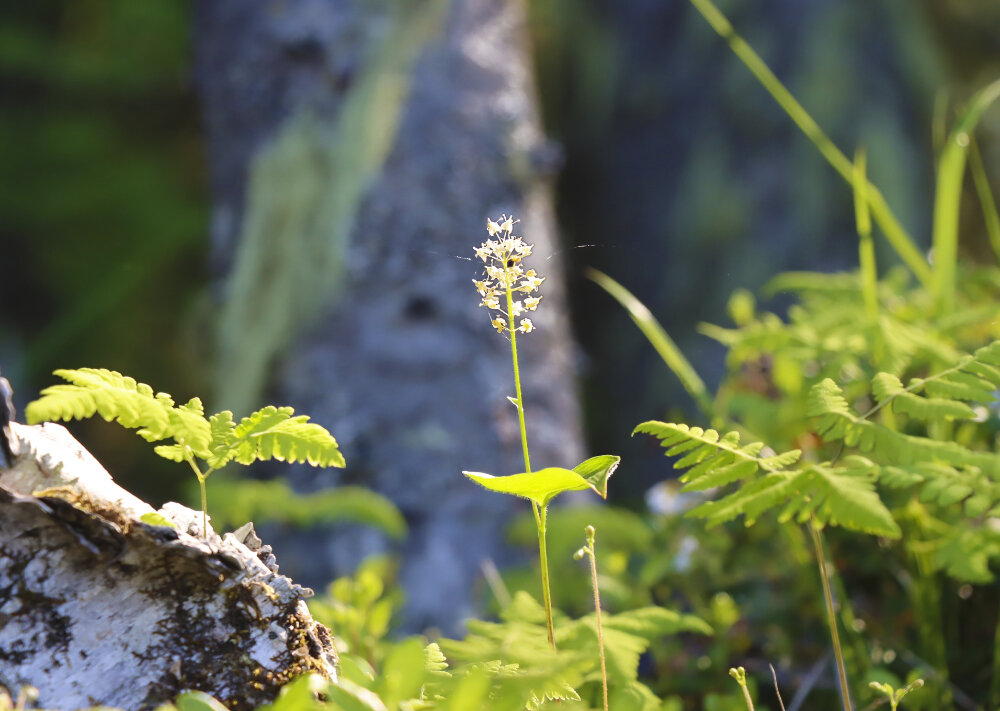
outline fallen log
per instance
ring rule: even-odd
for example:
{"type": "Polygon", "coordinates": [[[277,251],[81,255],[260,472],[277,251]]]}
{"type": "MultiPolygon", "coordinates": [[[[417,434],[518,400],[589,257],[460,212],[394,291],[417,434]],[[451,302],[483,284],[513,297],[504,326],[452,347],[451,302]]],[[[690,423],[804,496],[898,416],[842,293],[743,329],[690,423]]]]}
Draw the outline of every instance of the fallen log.
{"type": "Polygon", "coordinates": [[[14,693],[24,684],[38,688],[40,707],[64,709],[100,705],[132,709],[151,709],[185,690],[205,690],[233,709],[251,709],[274,698],[280,686],[296,675],[312,671],[334,680],[337,658],[330,631],[312,619],[304,600],[313,593],[278,573],[273,557],[248,525],[233,533],[203,535],[201,513],[171,502],[158,511],[116,484],[106,470],[59,424],[28,426],[10,423],[10,441],[13,457],[7,469],[0,461],[0,684],[14,693]]]}

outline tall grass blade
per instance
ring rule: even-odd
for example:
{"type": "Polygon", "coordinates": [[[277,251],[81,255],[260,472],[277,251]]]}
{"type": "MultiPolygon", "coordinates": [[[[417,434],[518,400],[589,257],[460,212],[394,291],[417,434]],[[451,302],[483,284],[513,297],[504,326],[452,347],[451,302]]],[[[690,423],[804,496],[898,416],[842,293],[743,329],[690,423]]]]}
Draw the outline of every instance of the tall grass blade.
{"type": "Polygon", "coordinates": [[[621,304],[667,365],[674,373],[705,415],[710,418],[715,415],[713,402],[704,383],[691,364],[644,304],[617,282],[597,269],[589,268],[586,275],[601,287],[621,304]]]}
{"type": "Polygon", "coordinates": [[[966,160],[971,141],[971,135],[981,116],[990,105],[1000,97],[1000,79],[976,93],[949,135],[939,162],[934,209],[933,236],[934,288],[938,313],[944,315],[951,313],[954,307],[959,218],[962,186],[966,160]]]}
{"type": "Polygon", "coordinates": [[[874,245],[871,235],[871,222],[868,201],[868,182],[866,176],[866,152],[862,149],[857,149],[853,168],[854,176],[853,180],[856,223],[859,237],[859,258],[862,294],[867,316],[872,326],[878,323],[877,274],[874,245]]]}
{"type": "Polygon", "coordinates": [[[1000,217],[985,170],[977,143],[973,137],[970,149],[969,160],[975,186],[983,214],[990,244],[999,262],[1000,260],[1000,217]]]}
{"type": "MultiPolygon", "coordinates": [[[[710,0],[689,0],[712,27],[730,46],[733,51],[788,115],[813,143],[824,157],[847,182],[853,184],[854,177],[852,163],[834,144],[755,52],[735,31],[727,19],[710,0]]],[[[892,212],[880,191],[869,183],[868,188],[868,203],[873,217],[894,250],[926,287],[933,283],[933,274],[927,262],[906,231],[892,212]]]]}

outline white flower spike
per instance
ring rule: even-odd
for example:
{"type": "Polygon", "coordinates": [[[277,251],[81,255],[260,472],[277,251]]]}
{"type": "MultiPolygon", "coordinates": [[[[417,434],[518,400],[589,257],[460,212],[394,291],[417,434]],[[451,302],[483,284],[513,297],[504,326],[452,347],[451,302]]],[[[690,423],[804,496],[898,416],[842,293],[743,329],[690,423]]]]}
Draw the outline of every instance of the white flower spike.
{"type": "Polygon", "coordinates": [[[512,232],[517,221],[511,216],[503,215],[497,220],[487,218],[486,226],[490,239],[475,249],[475,255],[485,263],[483,280],[474,279],[473,283],[482,298],[480,304],[492,312],[491,324],[499,333],[510,332],[530,333],[535,328],[530,319],[521,319],[519,325],[515,326],[515,319],[525,311],[535,311],[542,297],[530,295],[544,282],[544,277],[539,277],[533,268],[525,270],[521,265],[523,259],[531,255],[533,245],[527,244],[512,232]],[[514,301],[513,296],[516,292],[528,295],[521,301],[514,301]]]}

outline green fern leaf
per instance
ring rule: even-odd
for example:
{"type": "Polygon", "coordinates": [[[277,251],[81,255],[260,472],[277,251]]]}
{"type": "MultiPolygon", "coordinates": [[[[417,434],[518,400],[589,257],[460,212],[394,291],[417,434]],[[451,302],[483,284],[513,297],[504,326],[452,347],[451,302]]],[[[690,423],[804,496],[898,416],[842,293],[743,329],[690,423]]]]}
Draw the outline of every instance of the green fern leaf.
{"type": "Polygon", "coordinates": [[[845,459],[845,467],[834,467],[815,465],[802,472],[802,486],[796,498],[792,500],[782,513],[781,518],[789,519],[793,517],[801,522],[813,517],[822,525],[833,525],[865,533],[892,538],[900,538],[901,530],[875,491],[875,477],[870,474],[871,463],[861,457],[845,459]]]}
{"type": "Polygon", "coordinates": [[[649,606],[626,611],[607,617],[603,623],[606,628],[613,628],[651,641],[657,637],[684,632],[693,632],[708,635],[713,633],[712,627],[702,619],[690,614],[684,614],[658,606],[649,606]]]}
{"type": "Polygon", "coordinates": [[[801,450],[793,450],[777,455],[759,456],[765,446],[760,442],[740,446],[740,434],[734,431],[721,436],[716,430],[693,427],[684,424],[649,421],[637,426],[633,432],[650,434],[659,438],[668,456],[686,455],[673,464],[676,469],[689,468],[679,479],[687,484],[684,490],[701,490],[751,477],[760,469],[770,472],[779,471],[798,460],[801,450]]]}
{"type": "MultiPolygon", "coordinates": [[[[972,372],[955,372],[926,382],[925,389],[928,394],[934,397],[948,398],[986,404],[994,403],[997,385],[987,378],[972,372]]],[[[1000,371],[996,374],[1000,377],[1000,371]]]]}
{"type": "Polygon", "coordinates": [[[903,393],[905,389],[899,378],[890,373],[877,373],[872,380],[873,395],[876,401],[881,404],[886,402],[891,398],[903,393]]]}
{"type": "Polygon", "coordinates": [[[905,465],[917,462],[940,463],[960,468],[969,467],[978,468],[993,480],[1000,480],[1000,456],[990,452],[973,451],[953,441],[937,441],[930,438],[898,433],[852,413],[840,388],[831,379],[825,379],[811,388],[807,409],[808,416],[817,418],[816,431],[827,441],[843,440],[846,445],[877,456],[884,463],[894,465],[905,465]]]}
{"type": "Polygon", "coordinates": [[[310,422],[307,415],[294,416],[293,408],[268,406],[242,419],[238,425],[232,428],[232,413],[225,411],[214,416],[210,427],[211,431],[209,463],[227,463],[231,458],[242,464],[249,464],[257,460],[274,459],[291,462],[306,462],[314,466],[344,467],[345,462],[334,437],[322,426],[310,422]]]}
{"type": "Polygon", "coordinates": [[[169,460],[177,462],[181,462],[185,461],[188,453],[188,449],[184,445],[176,444],[170,445],[161,445],[154,447],[154,451],[157,455],[169,460]]]}
{"type": "MultiPolygon", "coordinates": [[[[172,438],[180,445],[187,446],[198,456],[205,456],[210,439],[209,424],[204,417],[200,400],[196,398],[177,408],[167,393],[154,393],[151,387],[114,371],[102,369],[84,368],[75,370],[60,369],[54,373],[71,384],[51,386],[42,391],[42,397],[28,405],[25,414],[31,424],[46,420],[80,419],[98,414],[108,421],[116,420],[124,427],[138,430],[137,434],[150,442],[172,438]]],[[[163,453],[172,459],[176,456],[176,450],[168,450],[163,453]]]]}
{"type": "Polygon", "coordinates": [[[786,502],[796,491],[797,477],[795,473],[777,472],[748,483],[733,493],[716,500],[706,502],[688,512],[689,516],[707,519],[708,528],[727,522],[745,515],[747,526],[753,525],[761,514],[786,502]]]}

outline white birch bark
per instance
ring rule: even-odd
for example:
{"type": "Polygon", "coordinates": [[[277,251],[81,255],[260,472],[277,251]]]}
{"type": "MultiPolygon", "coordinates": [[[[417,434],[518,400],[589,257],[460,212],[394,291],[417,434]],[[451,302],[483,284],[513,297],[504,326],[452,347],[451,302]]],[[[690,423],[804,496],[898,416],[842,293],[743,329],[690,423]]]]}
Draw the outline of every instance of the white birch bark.
{"type": "Polygon", "coordinates": [[[232,534],[201,536],[201,513],[170,502],[158,512],[178,527],[152,526],[139,520],[155,509],[115,484],[110,475],[63,427],[51,423],[33,427],[11,423],[14,466],[0,470],[0,683],[15,693],[22,684],[38,688],[40,708],[73,708],[98,705],[147,710],[187,689],[205,690],[235,709],[250,709],[274,698],[278,687],[293,675],[311,670],[335,679],[337,658],[330,632],[312,619],[303,600],[313,593],[268,568],[251,548],[261,547],[251,529],[238,538],[232,534]]]}

